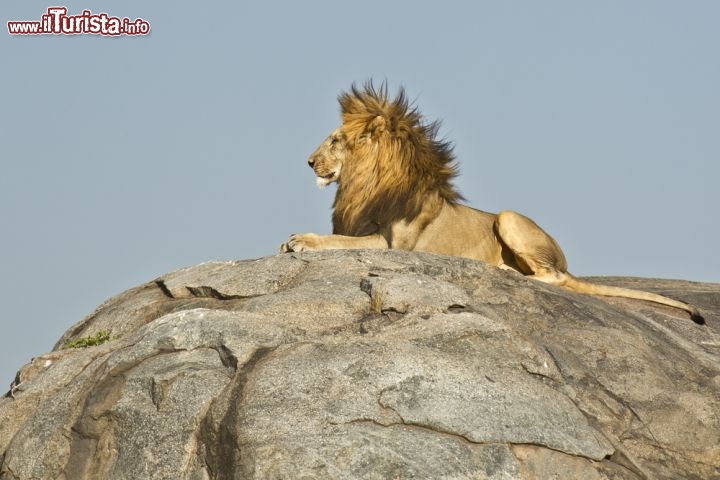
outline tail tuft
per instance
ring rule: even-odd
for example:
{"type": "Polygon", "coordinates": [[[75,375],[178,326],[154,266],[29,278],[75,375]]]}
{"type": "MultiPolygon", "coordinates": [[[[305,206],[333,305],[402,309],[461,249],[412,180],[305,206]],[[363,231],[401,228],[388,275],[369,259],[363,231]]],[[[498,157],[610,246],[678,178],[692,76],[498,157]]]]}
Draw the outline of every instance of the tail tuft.
{"type": "Polygon", "coordinates": [[[691,313],[691,317],[692,321],[696,323],[696,324],[703,325],[706,323],[704,317],[698,312],[696,311],[691,313]]]}

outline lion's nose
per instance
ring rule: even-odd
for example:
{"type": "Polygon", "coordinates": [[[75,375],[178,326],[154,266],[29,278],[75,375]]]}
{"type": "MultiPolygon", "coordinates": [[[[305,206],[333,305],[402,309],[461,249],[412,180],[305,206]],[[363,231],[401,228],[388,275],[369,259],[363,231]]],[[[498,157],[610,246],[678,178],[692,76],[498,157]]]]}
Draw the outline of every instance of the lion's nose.
{"type": "Polygon", "coordinates": [[[313,167],[315,162],[314,158],[312,157],[311,156],[308,160],[308,163],[310,167],[313,167]]]}

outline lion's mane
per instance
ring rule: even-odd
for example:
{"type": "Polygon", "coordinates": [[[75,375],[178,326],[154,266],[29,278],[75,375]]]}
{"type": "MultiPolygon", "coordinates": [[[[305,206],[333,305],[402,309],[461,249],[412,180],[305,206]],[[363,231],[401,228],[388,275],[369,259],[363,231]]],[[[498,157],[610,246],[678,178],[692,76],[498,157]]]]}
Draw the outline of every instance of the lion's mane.
{"type": "Polygon", "coordinates": [[[343,123],[341,128],[349,152],[343,163],[341,177],[334,204],[333,229],[335,234],[359,236],[375,233],[398,221],[411,221],[419,214],[424,202],[430,197],[441,198],[453,204],[463,199],[450,182],[458,173],[451,143],[437,138],[439,122],[426,123],[417,108],[410,104],[403,89],[391,101],[385,82],[377,89],[369,81],[360,88],[355,85],[339,96],[343,123]]]}

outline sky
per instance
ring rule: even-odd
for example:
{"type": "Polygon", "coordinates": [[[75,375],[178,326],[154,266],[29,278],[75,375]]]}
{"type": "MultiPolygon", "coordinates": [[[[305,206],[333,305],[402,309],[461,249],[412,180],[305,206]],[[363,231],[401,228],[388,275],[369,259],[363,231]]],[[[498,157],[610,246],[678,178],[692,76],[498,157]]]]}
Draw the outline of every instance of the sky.
{"type": "Polygon", "coordinates": [[[5,0],[0,6],[4,32],[0,35],[0,296],[0,390],[6,391],[17,370],[35,356],[48,352],[62,333],[110,297],[176,269],[212,260],[251,259],[275,254],[279,245],[293,232],[329,233],[334,188],[318,190],[306,158],[339,123],[338,94],[356,82],[386,80],[392,93],[402,86],[429,120],[442,120],[441,135],[454,142],[462,173],[455,184],[473,207],[488,211],[515,209],[533,218],[561,243],[575,275],[619,275],[720,282],[720,195],[717,184],[720,177],[720,2],[655,0],[587,2],[567,1],[397,1],[215,2],[65,1],[69,16],[87,11],[148,22],[149,35],[10,35],[7,21],[39,21],[54,4],[30,0],[5,0]]]}

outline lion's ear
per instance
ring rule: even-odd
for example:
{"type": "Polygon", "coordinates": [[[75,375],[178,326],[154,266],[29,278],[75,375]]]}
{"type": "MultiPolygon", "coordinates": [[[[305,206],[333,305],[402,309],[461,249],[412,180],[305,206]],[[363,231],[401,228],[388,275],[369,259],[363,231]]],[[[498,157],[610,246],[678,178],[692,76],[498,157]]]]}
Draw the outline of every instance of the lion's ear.
{"type": "Polygon", "coordinates": [[[386,127],[386,121],[384,117],[380,115],[378,115],[370,121],[368,125],[366,130],[366,134],[373,140],[377,138],[381,134],[385,131],[386,127]]]}

